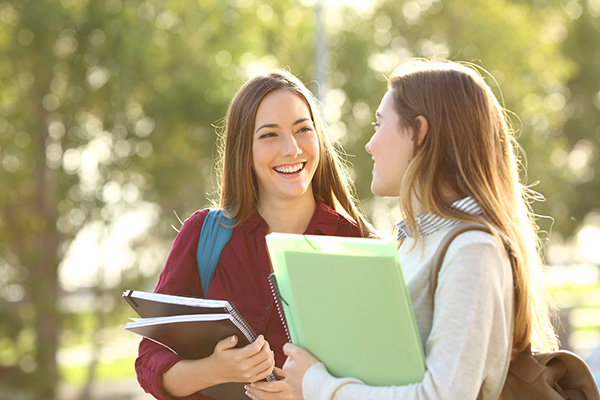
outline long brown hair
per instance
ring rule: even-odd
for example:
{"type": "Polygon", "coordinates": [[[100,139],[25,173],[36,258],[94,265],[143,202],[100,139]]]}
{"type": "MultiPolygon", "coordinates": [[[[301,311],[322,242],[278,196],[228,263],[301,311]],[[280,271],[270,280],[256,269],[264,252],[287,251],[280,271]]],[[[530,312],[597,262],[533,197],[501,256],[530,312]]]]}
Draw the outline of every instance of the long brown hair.
{"type": "Polygon", "coordinates": [[[312,181],[313,193],[323,199],[324,203],[355,222],[358,226],[363,237],[371,236],[373,230],[354,200],[354,188],[342,165],[341,158],[324,129],[324,123],[315,99],[311,92],[293,75],[285,71],[279,70],[252,78],[242,86],[231,101],[226,116],[224,132],[220,141],[218,170],[220,174],[220,207],[230,217],[241,223],[256,209],[258,202],[258,184],[252,168],[252,149],[254,125],[257,109],[262,99],[268,94],[276,90],[285,90],[293,93],[302,98],[308,105],[319,143],[319,163],[312,181]]]}
{"type": "Polygon", "coordinates": [[[530,344],[537,349],[557,349],[557,338],[550,322],[549,297],[543,282],[540,242],[530,203],[534,197],[540,197],[520,182],[517,152],[521,151],[516,141],[506,112],[474,66],[447,61],[415,59],[402,64],[389,79],[388,88],[392,90],[396,111],[400,117],[401,125],[414,135],[418,132],[416,116],[423,116],[428,120],[429,131],[419,146],[416,140],[412,159],[403,179],[401,193],[401,207],[409,229],[415,233],[417,226],[411,199],[416,198],[428,211],[453,220],[481,222],[489,226],[510,248],[515,259],[513,277],[515,288],[515,315],[513,347],[520,351],[530,344]],[[471,196],[483,209],[483,215],[468,215],[451,207],[452,200],[443,194],[449,191],[461,197],[471,196]]]}

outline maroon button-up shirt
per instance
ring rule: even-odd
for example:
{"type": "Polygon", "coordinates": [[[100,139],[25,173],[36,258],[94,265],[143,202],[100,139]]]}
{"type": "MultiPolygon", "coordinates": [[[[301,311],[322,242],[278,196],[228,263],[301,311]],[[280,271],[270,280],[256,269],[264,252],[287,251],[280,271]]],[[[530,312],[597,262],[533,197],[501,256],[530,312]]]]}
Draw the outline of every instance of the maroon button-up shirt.
{"type": "MultiPolygon", "coordinates": [[[[234,229],[231,239],[222,252],[218,266],[206,294],[207,298],[231,301],[258,335],[263,334],[274,352],[276,365],[281,368],[285,360],[282,348],[287,341],[283,326],[275,307],[267,277],[272,271],[265,238],[268,227],[258,212],[254,212],[247,220],[234,229]]],[[[196,212],[185,221],[175,240],[154,292],[187,296],[199,296],[201,292],[201,285],[197,267],[196,253],[202,225],[209,209],[204,209],[196,212]]],[[[170,400],[175,398],[163,392],[162,383],[162,375],[182,358],[160,345],[144,338],[140,343],[138,356],[135,365],[138,380],[143,389],[160,400],[170,400]]],[[[304,234],[359,237],[360,233],[357,226],[320,201],[318,201],[315,212],[304,234]]],[[[186,399],[209,399],[199,393],[184,398],[186,399]]]]}

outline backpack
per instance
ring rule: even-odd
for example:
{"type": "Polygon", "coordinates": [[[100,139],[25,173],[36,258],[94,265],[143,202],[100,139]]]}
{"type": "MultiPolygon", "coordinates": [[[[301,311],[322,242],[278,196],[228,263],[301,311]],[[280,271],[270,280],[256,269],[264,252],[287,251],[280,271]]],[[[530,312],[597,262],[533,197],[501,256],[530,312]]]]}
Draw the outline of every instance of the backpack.
{"type": "Polygon", "coordinates": [[[201,297],[205,297],[215,271],[217,267],[220,256],[225,246],[231,238],[233,231],[233,226],[235,221],[225,216],[220,209],[211,209],[208,213],[203,223],[197,249],[197,266],[202,287],[202,293],[201,297]]]}
{"type": "MultiPolygon", "coordinates": [[[[575,354],[565,350],[532,353],[530,346],[522,352],[513,353],[505,383],[500,396],[500,400],[538,400],[600,400],[600,394],[591,372],[585,361],[575,354]]],[[[471,230],[480,230],[491,234],[490,228],[482,224],[470,222],[457,225],[443,238],[434,255],[431,274],[432,290],[432,297],[435,293],[438,278],[445,254],[452,240],[462,233],[471,230]]],[[[514,261],[511,256],[511,264],[514,270],[514,261]]],[[[480,393],[478,399],[482,398],[480,393]]]]}

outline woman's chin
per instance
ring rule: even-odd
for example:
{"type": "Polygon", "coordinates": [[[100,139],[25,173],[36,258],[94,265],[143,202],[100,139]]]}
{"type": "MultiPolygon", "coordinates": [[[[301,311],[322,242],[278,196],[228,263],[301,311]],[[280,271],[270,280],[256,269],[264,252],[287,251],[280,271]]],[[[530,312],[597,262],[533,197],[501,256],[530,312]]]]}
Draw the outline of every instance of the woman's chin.
{"type": "Polygon", "coordinates": [[[312,190],[310,186],[307,187],[301,186],[297,187],[288,187],[281,191],[281,197],[285,199],[289,199],[289,200],[301,198],[305,196],[312,196],[312,190]]]}
{"type": "Polygon", "coordinates": [[[399,197],[399,193],[394,192],[396,191],[386,190],[386,188],[382,188],[373,184],[371,186],[371,192],[375,195],[379,197],[386,198],[393,197],[391,198],[398,197],[399,197]]]}

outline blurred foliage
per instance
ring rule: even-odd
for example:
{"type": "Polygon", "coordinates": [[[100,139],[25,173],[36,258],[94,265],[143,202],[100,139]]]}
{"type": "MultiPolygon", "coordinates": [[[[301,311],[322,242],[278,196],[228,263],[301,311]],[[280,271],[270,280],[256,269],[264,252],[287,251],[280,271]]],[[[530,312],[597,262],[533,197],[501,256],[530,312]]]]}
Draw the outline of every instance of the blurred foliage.
{"type": "MultiPolygon", "coordinates": [[[[513,125],[520,143],[528,155],[526,162],[528,175],[523,179],[536,190],[548,196],[551,201],[533,204],[535,211],[542,215],[559,215],[552,229],[570,236],[578,225],[570,224],[568,216],[557,211],[569,209],[567,192],[562,191],[561,186],[574,179],[574,171],[552,162],[553,154],[569,152],[567,139],[561,132],[568,115],[566,106],[569,90],[566,84],[577,68],[575,62],[563,53],[562,42],[567,36],[571,21],[561,8],[550,2],[537,1],[533,3],[498,0],[482,2],[474,0],[458,0],[453,2],[430,1],[381,1],[371,15],[349,11],[336,23],[339,27],[333,37],[332,58],[335,62],[332,71],[333,87],[340,87],[342,131],[347,131],[346,148],[350,154],[361,154],[368,135],[370,122],[386,87],[385,78],[401,61],[409,57],[436,57],[470,62],[489,70],[488,82],[503,101],[503,105],[512,112],[513,125]]],[[[368,185],[363,184],[370,181],[371,167],[368,157],[356,157],[354,163],[356,180],[363,183],[358,188],[361,199],[371,197],[368,185]]],[[[542,219],[539,224],[548,232],[551,228],[551,221],[542,219]]]]}
{"type": "MultiPolygon", "coordinates": [[[[100,381],[109,381],[112,379],[119,379],[132,374],[132,366],[135,361],[135,357],[127,357],[111,363],[100,362],[98,366],[98,370],[95,378],[100,381]]],[[[78,366],[67,367],[63,372],[62,379],[66,382],[74,384],[83,384],[86,380],[85,370],[78,366]]]]}
{"type": "MultiPolygon", "coordinates": [[[[30,388],[29,399],[53,399],[59,377],[55,356],[60,345],[90,341],[95,349],[102,345],[103,328],[123,321],[128,312],[118,299],[124,287],[151,288],[174,234],[171,226],[179,224],[172,211],[183,217],[214,200],[216,184],[214,173],[215,142],[227,105],[240,84],[262,68],[287,67],[315,90],[314,44],[315,38],[313,1],[200,0],[185,2],[169,0],[14,0],[0,4],[0,270],[0,395],[3,387],[30,388]],[[92,301],[58,302],[66,295],[60,285],[59,266],[83,228],[93,227],[101,238],[122,227],[115,222],[140,209],[150,215],[151,227],[131,244],[133,257],[124,261],[118,279],[107,279],[108,259],[91,259],[82,269],[98,266],[96,278],[81,289],[92,301]]],[[[329,87],[322,104],[333,132],[349,155],[360,199],[370,199],[371,164],[363,149],[372,132],[370,123],[386,87],[385,78],[399,62],[411,56],[439,57],[472,62],[490,71],[488,81],[515,116],[513,123],[528,157],[528,181],[550,201],[534,205],[536,212],[556,217],[552,231],[568,237],[575,233],[588,213],[598,209],[598,112],[600,108],[600,56],[596,50],[600,27],[600,1],[581,1],[437,0],[379,0],[372,7],[328,9],[325,19],[328,35],[329,87]]],[[[97,372],[92,364],[84,377],[89,382],[97,372]]],[[[550,230],[549,222],[541,221],[543,229],[550,230]]]]}
{"type": "MultiPolygon", "coordinates": [[[[255,67],[265,63],[277,66],[279,58],[301,66],[296,73],[310,69],[312,29],[300,29],[300,23],[311,20],[312,11],[287,0],[257,4],[252,1],[149,2],[109,0],[100,2],[79,0],[17,1],[0,4],[0,79],[3,83],[0,93],[0,204],[2,216],[0,227],[0,288],[3,299],[0,327],[4,343],[0,364],[10,366],[10,371],[0,370],[2,384],[34,388],[33,397],[46,400],[54,397],[58,374],[55,356],[60,338],[62,310],[57,308],[59,296],[58,266],[78,232],[85,226],[102,226],[104,235],[115,220],[149,202],[157,205],[157,217],[163,220],[135,245],[141,255],[174,236],[172,209],[183,215],[208,204],[207,193],[214,191],[212,160],[215,152],[215,129],[234,93],[255,67]],[[16,374],[22,377],[18,381],[6,379],[16,374]],[[35,381],[36,385],[22,385],[27,380],[35,381]],[[287,44],[297,43],[298,51],[287,44]]],[[[116,300],[123,285],[139,285],[144,272],[139,259],[127,266],[118,287],[108,285],[100,272],[92,293],[100,298],[108,293],[116,300]]],[[[96,305],[95,331],[99,331],[106,322],[106,311],[96,305]]],[[[152,260],[152,271],[156,272],[157,260],[152,260]]]]}
{"type": "Polygon", "coordinates": [[[558,150],[553,156],[552,162],[557,167],[565,171],[570,171],[566,178],[553,182],[552,193],[560,193],[561,201],[553,211],[556,219],[564,222],[564,229],[556,229],[566,237],[578,229],[593,212],[597,215],[600,207],[598,196],[600,192],[600,168],[598,143],[600,143],[600,53],[598,49],[598,38],[600,38],[600,1],[574,2],[564,4],[565,10],[572,20],[569,25],[569,30],[561,50],[577,67],[566,84],[567,103],[565,109],[567,119],[561,132],[567,141],[566,148],[558,150]]]}

